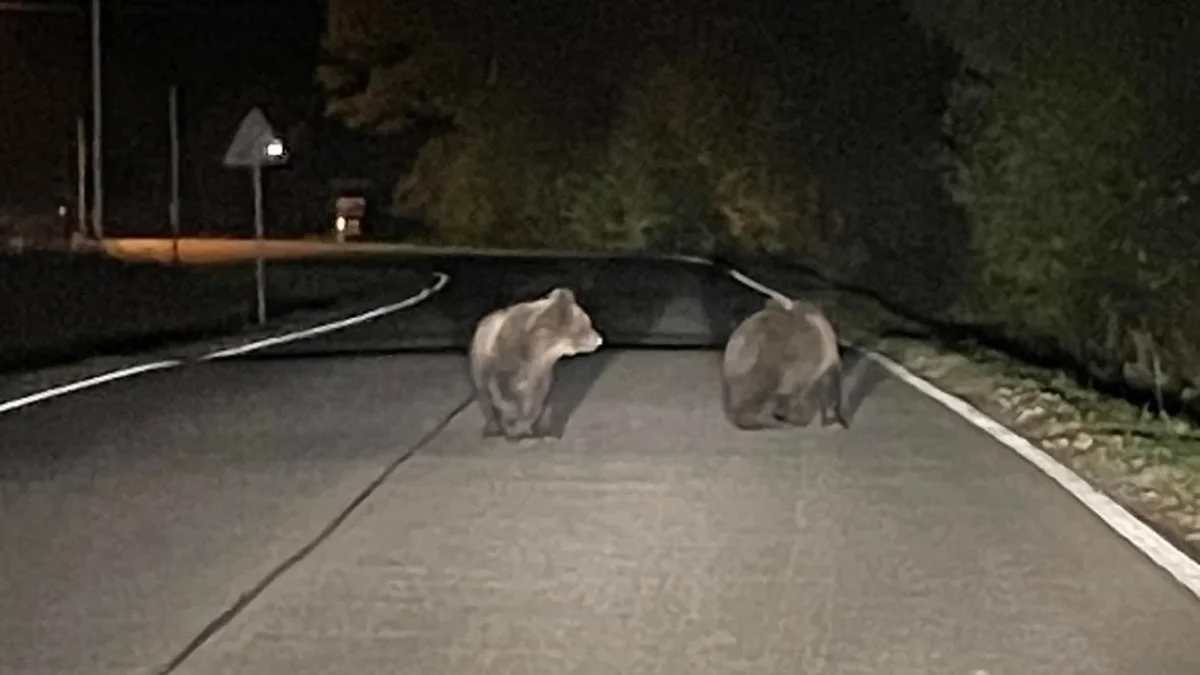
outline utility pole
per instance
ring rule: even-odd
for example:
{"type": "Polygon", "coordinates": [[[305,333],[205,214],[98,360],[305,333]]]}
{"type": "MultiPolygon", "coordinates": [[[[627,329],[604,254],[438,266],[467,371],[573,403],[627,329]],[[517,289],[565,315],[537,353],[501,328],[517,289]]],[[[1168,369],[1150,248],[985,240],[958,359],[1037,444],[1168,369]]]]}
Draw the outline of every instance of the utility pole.
{"type": "Polygon", "coordinates": [[[92,160],[93,176],[93,192],[92,213],[94,233],[97,239],[102,241],[104,237],[104,216],[103,207],[104,203],[102,169],[103,164],[102,139],[101,50],[101,25],[100,0],[92,0],[91,7],[92,90],[93,124],[92,136],[93,144],[92,160]]]}
{"type": "MultiPolygon", "coordinates": [[[[102,89],[101,0],[91,0],[91,73],[92,105],[92,223],[95,236],[101,240],[104,236],[104,209],[102,131],[102,89]]],[[[135,15],[154,14],[189,14],[232,15],[249,13],[263,15],[284,14],[277,7],[257,7],[253,5],[216,8],[200,6],[158,7],[147,5],[140,7],[135,6],[119,8],[120,13],[135,15]]],[[[0,13],[23,13],[80,14],[85,10],[82,5],[64,0],[0,0],[0,13]]]]}
{"type": "Polygon", "coordinates": [[[171,173],[171,196],[169,217],[173,240],[173,262],[178,265],[180,261],[179,241],[180,237],[180,180],[179,169],[180,161],[179,140],[177,87],[173,85],[169,89],[168,106],[170,133],[171,173]]]}
{"type": "MultiPolygon", "coordinates": [[[[101,31],[100,0],[91,0],[91,45],[93,128],[92,172],[93,176],[93,208],[92,217],[95,234],[98,239],[103,239],[103,202],[101,120],[101,31]]],[[[82,11],[82,7],[64,2],[14,2],[0,1],[0,12],[59,13],[74,13],[82,11]]],[[[79,207],[82,213],[83,204],[79,207]]]]}
{"type": "Polygon", "coordinates": [[[77,196],[76,213],[78,222],[76,236],[83,235],[87,233],[87,200],[86,196],[87,182],[87,140],[85,122],[83,116],[78,116],[76,122],[77,174],[77,196]]]}
{"type": "Polygon", "coordinates": [[[263,254],[265,231],[263,215],[263,192],[262,169],[261,164],[255,164],[252,168],[252,176],[254,196],[255,224],[255,236],[257,246],[256,267],[257,320],[259,325],[266,324],[265,269],[265,264],[263,254]]]}

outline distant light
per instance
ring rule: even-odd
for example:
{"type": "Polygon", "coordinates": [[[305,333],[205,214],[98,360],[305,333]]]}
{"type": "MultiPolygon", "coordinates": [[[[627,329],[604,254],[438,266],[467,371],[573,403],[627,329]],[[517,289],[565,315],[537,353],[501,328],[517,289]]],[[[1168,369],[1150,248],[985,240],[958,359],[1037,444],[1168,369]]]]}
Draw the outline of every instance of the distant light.
{"type": "Polygon", "coordinates": [[[58,215],[61,216],[66,216],[67,214],[67,207],[65,206],[60,205],[58,208],[58,215]]]}
{"type": "Polygon", "coordinates": [[[285,152],[284,142],[280,139],[274,139],[268,143],[266,147],[266,153],[268,157],[274,158],[278,158],[283,156],[285,152]]]}
{"type": "Polygon", "coordinates": [[[342,216],[338,216],[336,219],[335,224],[337,231],[341,232],[345,230],[347,223],[346,218],[342,216]]]}

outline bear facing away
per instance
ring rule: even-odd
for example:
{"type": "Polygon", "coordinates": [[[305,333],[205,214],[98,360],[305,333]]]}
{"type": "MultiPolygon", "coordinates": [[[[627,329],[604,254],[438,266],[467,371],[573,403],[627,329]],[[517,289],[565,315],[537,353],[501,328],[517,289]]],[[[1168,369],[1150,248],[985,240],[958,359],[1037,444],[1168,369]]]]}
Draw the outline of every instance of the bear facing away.
{"type": "Polygon", "coordinates": [[[784,298],[769,298],[762,309],[747,317],[732,333],[725,347],[722,364],[722,395],[725,414],[731,423],[741,429],[748,430],[789,426],[808,426],[819,409],[823,427],[835,422],[848,429],[842,409],[841,362],[836,331],[820,308],[809,302],[784,298]]]}
{"type": "Polygon", "coordinates": [[[503,435],[511,440],[525,437],[546,435],[550,415],[546,400],[551,387],[553,367],[561,358],[594,352],[603,342],[601,335],[594,329],[590,317],[577,302],[574,292],[570,288],[556,287],[540,298],[515,304],[493,311],[481,319],[475,329],[469,350],[469,365],[476,398],[485,418],[484,437],[503,435]]]}

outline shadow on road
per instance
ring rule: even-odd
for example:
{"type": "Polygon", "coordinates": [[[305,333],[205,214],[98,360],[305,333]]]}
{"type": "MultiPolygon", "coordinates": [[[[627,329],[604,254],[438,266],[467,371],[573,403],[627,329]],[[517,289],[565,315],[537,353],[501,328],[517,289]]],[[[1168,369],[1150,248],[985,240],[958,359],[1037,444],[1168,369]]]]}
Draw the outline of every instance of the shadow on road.
{"type": "MultiPolygon", "coordinates": [[[[722,271],[713,269],[704,288],[704,304],[709,321],[714,348],[714,387],[719,382],[720,354],[734,329],[749,316],[763,308],[766,299],[764,295],[731,279],[722,271]]],[[[846,421],[852,425],[854,416],[868,397],[888,375],[886,371],[868,357],[867,353],[853,347],[844,347],[840,349],[842,360],[842,373],[841,402],[846,421]]],[[[824,291],[810,280],[807,284],[792,278],[788,284],[776,279],[766,278],[760,273],[752,274],[754,280],[797,297],[802,297],[823,306],[828,304],[828,299],[819,296],[824,291]]]]}
{"type": "MultiPolygon", "coordinates": [[[[658,335],[670,302],[678,299],[679,277],[689,278],[694,272],[658,262],[600,259],[496,258],[465,256],[432,261],[409,261],[412,267],[449,273],[452,282],[434,298],[394,317],[391,321],[365,329],[356,335],[343,334],[330,341],[353,342],[361,346],[375,341],[408,351],[448,350],[466,355],[476,324],[487,314],[502,307],[542,297],[555,287],[570,288],[606,342],[596,353],[564,358],[555,367],[549,399],[548,436],[562,437],[574,413],[620,349],[659,344],[658,335]]],[[[692,342],[705,340],[705,336],[692,337],[692,342]]],[[[464,360],[463,377],[469,377],[464,360]]]]}
{"type": "Polygon", "coordinates": [[[870,395],[888,376],[888,372],[869,358],[868,354],[854,347],[842,348],[842,385],[841,389],[843,413],[847,422],[852,426],[854,418],[862,405],[870,395]]]}
{"type": "Polygon", "coordinates": [[[702,298],[694,298],[696,307],[687,307],[687,298],[681,298],[681,289],[702,288],[701,271],[689,266],[650,260],[575,259],[571,260],[549,260],[527,263],[526,275],[492,297],[492,305],[498,306],[536,298],[559,286],[570,288],[606,342],[596,353],[563,359],[556,365],[549,403],[548,435],[563,437],[574,413],[587,397],[588,393],[623,348],[703,348],[712,346],[711,330],[703,324],[702,298]]]}
{"type": "Polygon", "coordinates": [[[596,353],[563,359],[556,367],[555,379],[549,398],[551,408],[547,433],[555,438],[564,436],[571,419],[590,391],[622,348],[636,348],[656,345],[660,325],[678,286],[676,276],[690,272],[659,263],[621,261],[590,260],[586,261],[557,261],[547,269],[547,276],[522,288],[524,295],[534,297],[546,293],[554,286],[568,286],[575,292],[578,302],[589,314],[596,329],[605,338],[605,344],[596,353]]]}
{"type": "Polygon", "coordinates": [[[614,358],[616,351],[612,349],[605,349],[592,354],[573,357],[560,361],[555,368],[553,385],[549,397],[549,418],[547,428],[548,436],[559,438],[564,436],[571,418],[582,403],[591,389],[614,358]]]}
{"type": "MultiPolygon", "coordinates": [[[[563,435],[571,417],[620,349],[714,349],[740,317],[732,310],[748,301],[742,295],[759,304],[761,300],[751,291],[742,294],[739,286],[728,279],[714,292],[711,268],[649,259],[572,259],[465,256],[434,259],[406,259],[403,266],[424,278],[436,271],[448,274],[451,279],[442,291],[410,309],[310,340],[299,341],[263,350],[278,356],[294,355],[435,352],[465,354],[478,321],[495,309],[539,298],[558,286],[570,288],[606,342],[596,353],[566,358],[556,365],[550,398],[549,434],[563,435]]],[[[712,380],[715,393],[719,384],[719,362],[714,360],[712,380]]],[[[463,378],[469,377],[464,358],[463,378]]]]}

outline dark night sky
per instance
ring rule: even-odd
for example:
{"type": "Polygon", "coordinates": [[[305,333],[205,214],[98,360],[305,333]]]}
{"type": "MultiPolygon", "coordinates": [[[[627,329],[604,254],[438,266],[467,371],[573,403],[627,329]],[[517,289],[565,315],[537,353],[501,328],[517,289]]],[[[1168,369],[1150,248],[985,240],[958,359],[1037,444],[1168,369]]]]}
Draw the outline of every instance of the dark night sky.
{"type": "MultiPolygon", "coordinates": [[[[219,109],[247,101],[274,103],[299,101],[310,91],[324,2],[310,0],[307,4],[284,0],[104,0],[104,61],[106,188],[108,199],[118,201],[166,184],[168,163],[167,88],[172,81],[179,86],[183,137],[211,138],[221,130],[196,130],[219,109]]],[[[82,115],[90,122],[90,23],[86,14],[0,13],[0,90],[6,93],[0,109],[0,209],[38,205],[55,196],[55,190],[73,191],[75,116],[82,115]]],[[[192,154],[220,153],[224,148],[191,148],[192,154]]]]}

